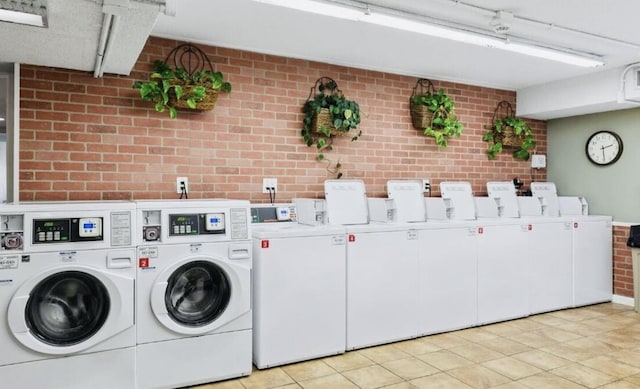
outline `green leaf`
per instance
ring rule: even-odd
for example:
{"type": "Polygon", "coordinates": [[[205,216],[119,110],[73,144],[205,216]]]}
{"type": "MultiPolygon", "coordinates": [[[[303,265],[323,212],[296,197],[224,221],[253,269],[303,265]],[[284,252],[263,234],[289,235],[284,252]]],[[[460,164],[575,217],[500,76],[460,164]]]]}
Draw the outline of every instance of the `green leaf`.
{"type": "Polygon", "coordinates": [[[169,107],[169,115],[171,119],[176,119],[177,115],[177,111],[175,107],[169,107]]]}
{"type": "Polygon", "coordinates": [[[197,105],[196,106],[196,102],[194,98],[190,98],[186,100],[187,106],[191,109],[195,109],[197,105]]]}

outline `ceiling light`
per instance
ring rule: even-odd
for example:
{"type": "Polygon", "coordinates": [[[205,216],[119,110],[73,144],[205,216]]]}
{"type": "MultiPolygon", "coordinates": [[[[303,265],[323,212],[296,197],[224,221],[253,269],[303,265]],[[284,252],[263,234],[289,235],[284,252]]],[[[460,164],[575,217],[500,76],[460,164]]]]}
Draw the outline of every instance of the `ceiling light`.
{"type": "Polygon", "coordinates": [[[21,1],[11,0],[0,0],[0,21],[10,22],[14,23],[23,24],[40,27],[47,27],[47,16],[46,0],[25,0],[21,1]]]}
{"type": "MultiPolygon", "coordinates": [[[[513,38],[492,35],[475,30],[469,26],[447,24],[424,20],[417,15],[410,14],[383,7],[372,7],[356,1],[330,2],[307,0],[255,0],[255,1],[289,8],[307,12],[368,23],[445,39],[522,54],[582,67],[595,67],[605,65],[600,57],[585,53],[566,50],[562,48],[548,47],[540,43],[534,42],[519,41],[513,38]]],[[[507,26],[514,15],[506,12],[498,16],[505,22],[503,26],[507,26]]]]}
{"type": "Polygon", "coordinates": [[[2,117],[0,117],[0,122],[2,122],[6,120],[2,117]]]}

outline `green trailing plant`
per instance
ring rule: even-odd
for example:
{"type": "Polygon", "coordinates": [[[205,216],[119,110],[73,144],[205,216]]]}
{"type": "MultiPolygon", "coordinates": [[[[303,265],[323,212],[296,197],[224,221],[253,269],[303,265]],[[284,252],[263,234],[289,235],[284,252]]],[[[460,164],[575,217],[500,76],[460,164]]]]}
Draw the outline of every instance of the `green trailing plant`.
{"type": "Polygon", "coordinates": [[[440,147],[446,147],[448,144],[448,139],[452,137],[459,137],[462,133],[464,127],[457,118],[455,114],[455,109],[453,100],[445,93],[443,89],[440,89],[436,92],[429,90],[424,93],[411,95],[410,102],[413,106],[425,106],[432,116],[428,126],[424,129],[424,135],[434,137],[436,144],[440,147]]]}
{"type": "Polygon", "coordinates": [[[143,101],[154,102],[156,112],[163,112],[168,111],[170,118],[175,119],[177,115],[176,103],[180,101],[184,102],[183,106],[190,109],[198,109],[198,104],[208,98],[212,99],[214,104],[219,92],[231,92],[231,84],[223,80],[223,75],[220,71],[201,70],[190,73],[185,67],[177,67],[173,68],[163,61],[156,60],[148,81],[135,81],[132,88],[140,90],[140,96],[143,101]]]}
{"type": "Polygon", "coordinates": [[[334,139],[341,136],[350,136],[351,141],[357,141],[362,134],[362,131],[355,131],[361,120],[359,105],[355,101],[347,100],[339,89],[335,81],[327,77],[319,78],[311,89],[309,98],[304,104],[302,108],[304,116],[301,134],[306,145],[310,147],[315,146],[317,152],[316,161],[328,161],[327,170],[338,178],[342,176],[340,170],[342,166],[339,161],[334,165],[325,156],[325,152],[332,150],[334,139]]]}
{"type": "Polygon", "coordinates": [[[532,130],[525,120],[512,116],[506,116],[501,118],[496,118],[491,125],[486,126],[487,130],[483,137],[483,141],[490,143],[487,149],[488,160],[494,160],[497,153],[501,153],[506,148],[512,146],[511,144],[508,146],[505,145],[507,137],[512,136],[507,132],[512,131],[515,142],[513,145],[514,149],[512,154],[515,159],[528,160],[531,154],[530,151],[536,147],[536,141],[532,130]]]}

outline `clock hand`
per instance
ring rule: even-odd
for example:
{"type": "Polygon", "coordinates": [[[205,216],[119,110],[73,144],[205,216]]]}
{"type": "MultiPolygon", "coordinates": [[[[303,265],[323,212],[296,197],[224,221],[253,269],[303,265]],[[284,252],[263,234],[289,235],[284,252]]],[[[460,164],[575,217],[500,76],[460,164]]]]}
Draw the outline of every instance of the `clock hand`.
{"type": "Polygon", "coordinates": [[[603,146],[602,145],[602,149],[608,148],[614,146],[614,144],[609,144],[611,145],[603,146]]]}

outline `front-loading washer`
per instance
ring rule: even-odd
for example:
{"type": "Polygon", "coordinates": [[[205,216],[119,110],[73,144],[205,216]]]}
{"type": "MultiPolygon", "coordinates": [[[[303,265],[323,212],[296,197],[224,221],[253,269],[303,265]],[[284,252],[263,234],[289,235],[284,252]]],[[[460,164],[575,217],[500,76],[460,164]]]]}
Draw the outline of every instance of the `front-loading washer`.
{"type": "Polygon", "coordinates": [[[2,348],[0,355],[0,386],[8,388],[135,388],[135,338],[136,330],[134,316],[135,249],[133,243],[134,204],[129,202],[58,202],[54,203],[28,203],[0,206],[0,305],[3,315],[0,325],[0,341],[2,348]]]}
{"type": "Polygon", "coordinates": [[[249,202],[240,200],[195,200],[157,201],[136,201],[138,252],[136,306],[136,315],[138,325],[136,362],[137,376],[137,388],[172,388],[221,380],[250,374],[252,369],[252,322],[251,289],[252,254],[249,230],[249,202]]]}

